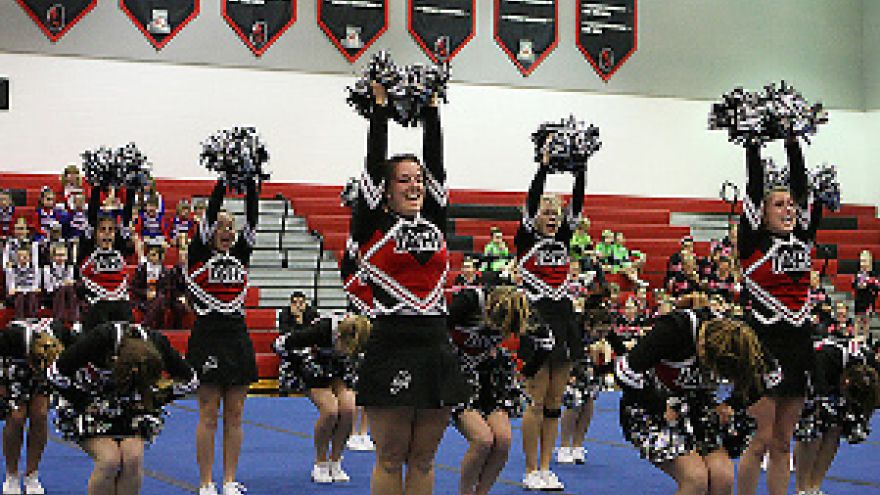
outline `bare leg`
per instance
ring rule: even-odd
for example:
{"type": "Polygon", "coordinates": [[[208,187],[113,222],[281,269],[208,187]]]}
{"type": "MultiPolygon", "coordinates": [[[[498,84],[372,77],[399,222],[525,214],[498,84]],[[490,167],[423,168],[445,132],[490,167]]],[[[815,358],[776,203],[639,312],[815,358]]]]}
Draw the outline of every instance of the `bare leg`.
{"type": "Polygon", "coordinates": [[[760,465],[763,457],[769,448],[773,434],[776,411],[776,404],[773,398],[765,396],[749,408],[748,413],[757,421],[757,429],[739,463],[737,474],[737,494],[742,495],[755,495],[760,475],[760,465]]]}
{"type": "Polygon", "coordinates": [[[117,492],[117,481],[122,465],[122,456],[119,445],[115,440],[105,437],[98,437],[85,440],[82,445],[87,454],[94,460],[94,466],[88,482],[88,495],[124,495],[117,492]]]}
{"type": "Polygon", "coordinates": [[[524,413],[522,421],[522,440],[525,459],[525,467],[526,475],[538,469],[538,449],[544,417],[545,396],[549,387],[550,375],[550,369],[549,364],[545,364],[535,375],[526,381],[526,390],[531,400],[524,413]]]}
{"type": "Polygon", "coordinates": [[[820,440],[820,445],[814,466],[809,488],[815,489],[819,489],[836,455],[840,442],[841,430],[838,426],[829,430],[820,440]]]}
{"type": "Polygon", "coordinates": [[[494,411],[487,419],[494,438],[492,449],[485,463],[477,485],[476,495],[487,495],[499,476],[507,461],[510,449],[512,438],[510,421],[508,415],[505,411],[494,411]]]}
{"type": "Polygon", "coordinates": [[[40,461],[46,445],[48,437],[48,410],[49,400],[46,395],[35,395],[31,401],[28,410],[29,421],[28,430],[27,441],[26,474],[30,474],[38,470],[40,461]]]}
{"type": "Polygon", "coordinates": [[[442,409],[422,409],[416,410],[413,425],[412,439],[407,459],[407,468],[404,486],[406,495],[429,495],[433,494],[434,476],[434,460],[438,448],[447,427],[450,413],[448,408],[442,409]]]}
{"type": "Polygon", "coordinates": [[[309,398],[318,410],[319,416],[314,425],[314,431],[315,463],[328,461],[328,447],[332,436],[337,424],[338,414],[338,408],[337,399],[330,388],[315,388],[308,391],[309,398]]]}
{"type": "Polygon", "coordinates": [[[117,484],[117,495],[137,495],[140,493],[144,472],[143,468],[144,456],[144,442],[141,438],[131,437],[122,440],[119,444],[122,460],[122,465],[117,484]]]}
{"type": "Polygon", "coordinates": [[[770,495],[785,495],[791,479],[790,466],[791,453],[790,445],[794,429],[800,416],[804,401],[804,397],[796,398],[786,398],[777,398],[777,403],[773,433],[769,453],[770,457],[767,473],[767,487],[770,495]]]}
{"type": "Polygon", "coordinates": [[[708,473],[709,488],[708,493],[711,495],[733,495],[734,485],[734,466],[726,451],[721,448],[704,457],[704,460],[708,473]]]}
{"type": "Polygon", "coordinates": [[[816,459],[821,443],[821,438],[808,441],[799,441],[795,443],[796,470],[795,475],[796,492],[805,491],[813,487],[812,482],[816,459]]]}
{"type": "Polygon", "coordinates": [[[201,486],[206,486],[212,482],[212,470],[214,459],[215,436],[218,425],[218,414],[222,393],[221,389],[212,385],[201,385],[198,390],[199,412],[199,419],[196,432],[197,461],[199,468],[201,486]]]}
{"type": "Polygon", "coordinates": [[[223,483],[234,482],[243,439],[242,422],[244,406],[248,388],[247,386],[236,386],[227,388],[224,394],[223,405],[223,435],[224,439],[223,452],[223,483]]]}
{"type": "Polygon", "coordinates": [[[337,424],[332,437],[332,447],[330,455],[330,459],[335,462],[341,460],[342,454],[351,431],[354,422],[355,408],[355,394],[345,386],[341,380],[336,380],[333,384],[333,390],[337,398],[338,415],[337,424]]]}
{"type": "Polygon", "coordinates": [[[366,411],[371,423],[372,432],[376,446],[376,459],[371,478],[371,495],[403,495],[403,465],[406,461],[412,438],[413,425],[415,418],[415,410],[411,408],[400,407],[396,408],[381,408],[369,407],[366,411]]]}
{"type": "Polygon", "coordinates": [[[575,436],[576,424],[580,413],[581,407],[575,408],[567,408],[562,412],[562,416],[560,422],[560,447],[563,448],[572,447],[575,436]]]}
{"type": "Polygon", "coordinates": [[[672,461],[669,461],[657,466],[663,471],[675,480],[678,486],[675,495],[705,495],[708,491],[709,478],[708,474],[708,470],[702,458],[697,454],[692,452],[687,455],[679,457],[672,461]]]}
{"type": "Polygon", "coordinates": [[[468,442],[468,449],[462,459],[459,491],[459,495],[473,495],[487,459],[493,447],[494,437],[489,424],[483,418],[481,414],[472,410],[464,410],[457,419],[456,426],[468,442]]]}
{"type": "Polygon", "coordinates": [[[26,404],[16,409],[10,411],[5,423],[3,431],[3,451],[6,464],[6,470],[7,476],[13,475],[17,476],[19,472],[19,466],[24,429],[28,413],[26,404]]]}
{"type": "Polygon", "coordinates": [[[574,433],[574,437],[571,445],[575,447],[582,447],[586,433],[590,426],[594,411],[594,398],[586,398],[583,406],[579,408],[580,414],[578,415],[574,433]]]}
{"type": "MultiPolygon", "coordinates": [[[[564,390],[569,378],[571,369],[571,363],[550,364],[550,380],[545,399],[544,405],[547,410],[559,410],[561,406],[562,398],[564,390]]],[[[558,434],[558,417],[544,417],[541,432],[540,467],[543,471],[549,470],[550,463],[558,434]]]]}

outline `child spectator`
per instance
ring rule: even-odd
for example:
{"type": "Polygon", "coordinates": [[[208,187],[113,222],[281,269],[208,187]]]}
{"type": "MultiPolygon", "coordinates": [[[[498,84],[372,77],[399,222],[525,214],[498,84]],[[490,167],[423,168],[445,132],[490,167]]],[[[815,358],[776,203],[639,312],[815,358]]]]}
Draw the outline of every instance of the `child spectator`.
{"type": "Polygon", "coordinates": [[[32,255],[32,246],[22,242],[16,248],[14,265],[6,270],[6,291],[7,301],[15,310],[15,319],[37,318],[40,306],[40,274],[32,255]]]}
{"type": "Polygon", "coordinates": [[[880,282],[876,273],[873,269],[872,255],[870,251],[864,250],[860,253],[859,262],[859,271],[856,275],[853,282],[853,286],[855,301],[855,310],[857,331],[861,335],[867,335],[871,316],[875,313],[875,306],[878,295],[880,292],[880,282]]]}
{"type": "Polygon", "coordinates": [[[176,209],[176,215],[172,218],[166,218],[164,231],[166,236],[171,244],[175,246],[187,246],[189,239],[189,235],[193,227],[193,223],[190,204],[187,200],[183,199],[178,202],[176,209]]]}
{"type": "Polygon", "coordinates": [[[702,285],[699,276],[696,258],[695,254],[685,252],[682,258],[681,265],[681,271],[674,272],[667,288],[673,297],[677,298],[700,290],[702,285]]]}
{"type": "Polygon", "coordinates": [[[596,244],[595,248],[597,260],[602,266],[603,270],[607,273],[616,273],[616,268],[614,265],[614,252],[615,236],[614,232],[605,229],[602,233],[602,241],[596,244]]]}
{"type": "Polygon", "coordinates": [[[648,285],[645,283],[640,283],[636,288],[633,299],[638,309],[638,313],[647,319],[651,318],[653,313],[650,301],[649,302],[648,285]]]}
{"type": "Polygon", "coordinates": [[[155,196],[151,196],[146,199],[145,207],[137,219],[135,224],[136,242],[136,247],[139,257],[145,256],[144,249],[145,245],[150,244],[157,244],[164,243],[164,232],[163,228],[162,215],[159,209],[159,199],[155,196]]]}
{"type": "Polygon", "coordinates": [[[78,165],[72,164],[65,167],[61,177],[61,191],[62,197],[57,199],[61,202],[65,202],[68,209],[73,209],[73,196],[77,194],[85,194],[83,187],[82,177],[78,165]]]}
{"type": "Polygon", "coordinates": [[[47,186],[44,186],[41,191],[36,211],[35,224],[37,228],[35,239],[40,240],[48,236],[51,225],[55,223],[63,224],[66,220],[66,211],[63,204],[56,204],[55,195],[54,191],[47,186]]]}
{"type": "Polygon", "coordinates": [[[32,252],[32,258],[36,259],[38,255],[38,245],[32,242],[29,223],[25,217],[16,217],[13,227],[13,237],[9,239],[4,246],[3,259],[3,269],[12,267],[15,262],[16,253],[20,245],[27,245],[31,246],[32,252]]]}
{"type": "Polygon", "coordinates": [[[187,309],[181,298],[183,294],[182,289],[182,271],[177,267],[172,268],[164,265],[165,247],[161,238],[149,238],[146,242],[146,255],[136,271],[132,287],[133,301],[143,314],[142,324],[146,327],[156,330],[165,329],[165,320],[166,310],[170,310],[172,318],[171,328],[182,328],[187,309]]]}
{"type": "Polygon", "coordinates": [[[79,301],[75,290],[74,266],[69,257],[68,248],[64,243],[53,243],[51,247],[51,261],[42,268],[42,282],[44,294],[44,305],[52,309],[52,314],[54,319],[68,325],[80,320],[79,301]]]}
{"type": "Polygon", "coordinates": [[[849,318],[847,306],[842,300],[835,305],[834,319],[827,328],[827,333],[836,337],[847,338],[854,337],[856,334],[856,328],[853,319],[849,318]]]}
{"type": "Polygon", "coordinates": [[[0,245],[4,245],[6,241],[13,233],[13,229],[15,209],[11,196],[8,190],[0,190],[0,245]]]}
{"type": "Polygon", "coordinates": [[[84,234],[88,224],[88,220],[85,205],[85,194],[78,192],[71,194],[68,200],[71,205],[68,215],[64,237],[69,240],[76,240],[84,234]]]}
{"type": "Polygon", "coordinates": [[[503,232],[497,227],[494,226],[490,229],[491,235],[490,241],[484,246],[483,254],[486,260],[482,268],[484,272],[489,271],[497,273],[501,271],[509,259],[510,255],[508,247],[504,241],[503,236],[503,232]]]}
{"type": "Polygon", "coordinates": [[[580,261],[583,258],[589,256],[593,249],[593,243],[590,234],[589,234],[590,222],[589,218],[583,217],[579,223],[574,233],[570,242],[570,260],[580,261]]]}
{"type": "Polygon", "coordinates": [[[821,285],[820,272],[813,270],[810,274],[810,289],[808,295],[811,305],[811,317],[814,324],[817,328],[824,329],[828,327],[831,323],[833,318],[833,309],[831,301],[826,291],[821,285]]]}
{"type": "Polygon", "coordinates": [[[463,259],[461,272],[456,277],[453,283],[453,286],[458,287],[469,287],[482,285],[482,281],[476,269],[476,264],[473,258],[467,257],[463,259]]]}
{"type": "Polygon", "coordinates": [[[665,279],[665,286],[669,286],[670,281],[674,279],[676,275],[682,271],[684,257],[688,255],[694,255],[694,242],[692,237],[690,235],[682,237],[680,241],[680,250],[670,256],[667,265],[667,271],[665,279]]]}
{"type": "Polygon", "coordinates": [[[63,236],[63,228],[62,224],[56,221],[54,221],[48,224],[48,235],[41,240],[38,244],[39,261],[38,265],[41,266],[49,264],[52,259],[51,249],[53,245],[58,243],[67,244],[63,236]]]}
{"type": "Polygon", "coordinates": [[[138,195],[138,198],[136,206],[139,213],[144,213],[150,201],[154,201],[157,207],[157,210],[160,216],[164,214],[165,208],[163,197],[156,189],[156,182],[154,178],[150,178],[147,182],[142,190],[138,195]]]}
{"type": "Polygon", "coordinates": [[[725,301],[729,303],[733,302],[735,294],[738,292],[736,279],[733,273],[730,259],[726,257],[719,257],[715,271],[709,273],[704,279],[705,287],[710,294],[716,294],[722,297],[725,301]]]}
{"type": "Polygon", "coordinates": [[[637,304],[633,298],[629,298],[625,301],[623,312],[618,315],[614,323],[614,332],[623,340],[625,345],[629,349],[636,343],[638,339],[644,335],[648,322],[643,316],[639,314],[637,304]]]}

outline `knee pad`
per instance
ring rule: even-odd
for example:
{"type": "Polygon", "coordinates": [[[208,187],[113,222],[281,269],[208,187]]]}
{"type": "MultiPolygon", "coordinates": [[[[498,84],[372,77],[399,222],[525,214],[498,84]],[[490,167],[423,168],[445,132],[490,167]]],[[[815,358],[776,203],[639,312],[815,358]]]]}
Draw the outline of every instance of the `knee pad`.
{"type": "Polygon", "coordinates": [[[543,410],[543,414],[544,418],[557,419],[561,417],[561,408],[550,409],[545,407],[543,410]]]}

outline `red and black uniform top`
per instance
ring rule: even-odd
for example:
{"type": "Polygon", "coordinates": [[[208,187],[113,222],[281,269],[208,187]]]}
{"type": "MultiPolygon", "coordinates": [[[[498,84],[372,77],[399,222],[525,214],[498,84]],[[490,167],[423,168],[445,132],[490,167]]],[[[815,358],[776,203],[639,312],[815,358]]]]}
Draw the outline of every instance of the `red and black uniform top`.
{"type": "Polygon", "coordinates": [[[722,296],[727,302],[732,302],[737,291],[735,277],[730,272],[725,276],[721,276],[716,271],[709,274],[705,279],[705,288],[709,294],[717,294],[722,296]]]}
{"type": "Polygon", "coordinates": [[[868,271],[860,270],[853,279],[853,286],[855,301],[855,310],[857,314],[863,314],[869,309],[873,310],[876,306],[876,302],[877,298],[880,293],[880,279],[877,274],[872,271],[868,271]]]}
{"type": "Polygon", "coordinates": [[[744,307],[748,308],[752,325],[756,330],[782,322],[795,327],[802,327],[810,318],[810,303],[808,297],[810,287],[811,251],[822,214],[822,205],[814,203],[808,189],[808,180],[802,153],[798,142],[793,140],[785,143],[790,171],[789,188],[797,210],[794,230],[788,235],[773,234],[762,223],[764,207],[764,173],[758,145],[746,148],[748,177],[739,232],[738,246],[743,275],[743,287],[742,296],[744,307]]]}
{"type": "Polygon", "coordinates": [[[557,301],[571,297],[568,290],[569,254],[569,245],[574,231],[580,221],[584,201],[586,170],[576,172],[571,201],[560,220],[555,236],[546,236],[537,231],[535,223],[548,172],[547,167],[542,166],[538,170],[529,189],[525,212],[515,237],[515,243],[519,259],[518,264],[527,297],[532,301],[546,299],[557,301]]]}
{"type": "Polygon", "coordinates": [[[215,186],[209,201],[204,217],[199,222],[199,230],[190,243],[188,249],[188,271],[185,276],[188,298],[193,309],[200,317],[213,313],[230,316],[244,316],[244,305],[248,283],[248,267],[255,240],[255,231],[259,216],[259,199],[254,181],[248,182],[246,194],[246,216],[245,223],[235,242],[227,252],[217,251],[211,243],[217,228],[217,220],[226,190],[226,182],[221,178],[215,186]]]}
{"type": "Polygon", "coordinates": [[[117,301],[129,299],[129,278],[125,270],[126,260],[134,251],[129,225],[133,208],[134,194],[126,194],[126,199],[122,213],[121,221],[117,226],[116,236],[111,247],[106,249],[97,246],[97,234],[102,188],[93,187],[88,205],[88,227],[80,238],[77,264],[86,299],[90,305],[100,301],[117,301]]]}
{"type": "Polygon", "coordinates": [[[448,268],[448,254],[444,231],[446,225],[448,198],[442,150],[442,136],[438,109],[431,107],[426,110],[423,122],[423,149],[425,196],[421,212],[411,218],[391,212],[386,206],[383,197],[385,187],[383,170],[387,152],[388,110],[380,106],[371,117],[365,170],[358,185],[359,192],[352,210],[349,247],[352,259],[357,259],[356,272],[351,267],[346,272],[349,276],[356,275],[360,280],[348,279],[354,284],[365,284],[366,287],[348,284],[348,294],[360,293],[365,301],[372,299],[372,315],[446,315],[444,289],[448,268]]]}
{"type": "Polygon", "coordinates": [[[824,327],[832,323],[833,317],[831,306],[832,301],[823,287],[809,289],[808,297],[811,305],[811,312],[814,318],[814,323],[820,326],[824,327]]]}

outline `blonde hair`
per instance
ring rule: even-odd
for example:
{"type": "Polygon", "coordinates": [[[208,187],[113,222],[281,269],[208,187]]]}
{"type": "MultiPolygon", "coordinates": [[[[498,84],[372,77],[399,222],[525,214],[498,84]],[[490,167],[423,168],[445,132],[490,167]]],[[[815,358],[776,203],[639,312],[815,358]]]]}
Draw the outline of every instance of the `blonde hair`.
{"type": "Polygon", "coordinates": [[[753,394],[757,397],[763,394],[764,387],[763,377],[769,372],[769,367],[765,358],[760,341],[754,331],[745,323],[738,320],[716,319],[703,323],[701,328],[704,344],[704,363],[720,377],[731,380],[741,394],[753,394]]]}
{"type": "Polygon", "coordinates": [[[348,355],[353,355],[362,350],[368,341],[372,326],[369,318],[359,315],[349,315],[340,322],[337,328],[337,338],[342,351],[348,355]]]}
{"type": "Polygon", "coordinates": [[[514,287],[502,286],[494,289],[488,294],[485,305],[485,321],[488,326],[501,330],[504,336],[519,335],[525,331],[531,314],[526,296],[514,287]]]}
{"type": "Polygon", "coordinates": [[[540,198],[539,205],[539,209],[546,205],[548,205],[556,210],[557,214],[560,214],[562,210],[562,200],[559,195],[550,193],[544,193],[540,198]]]}

